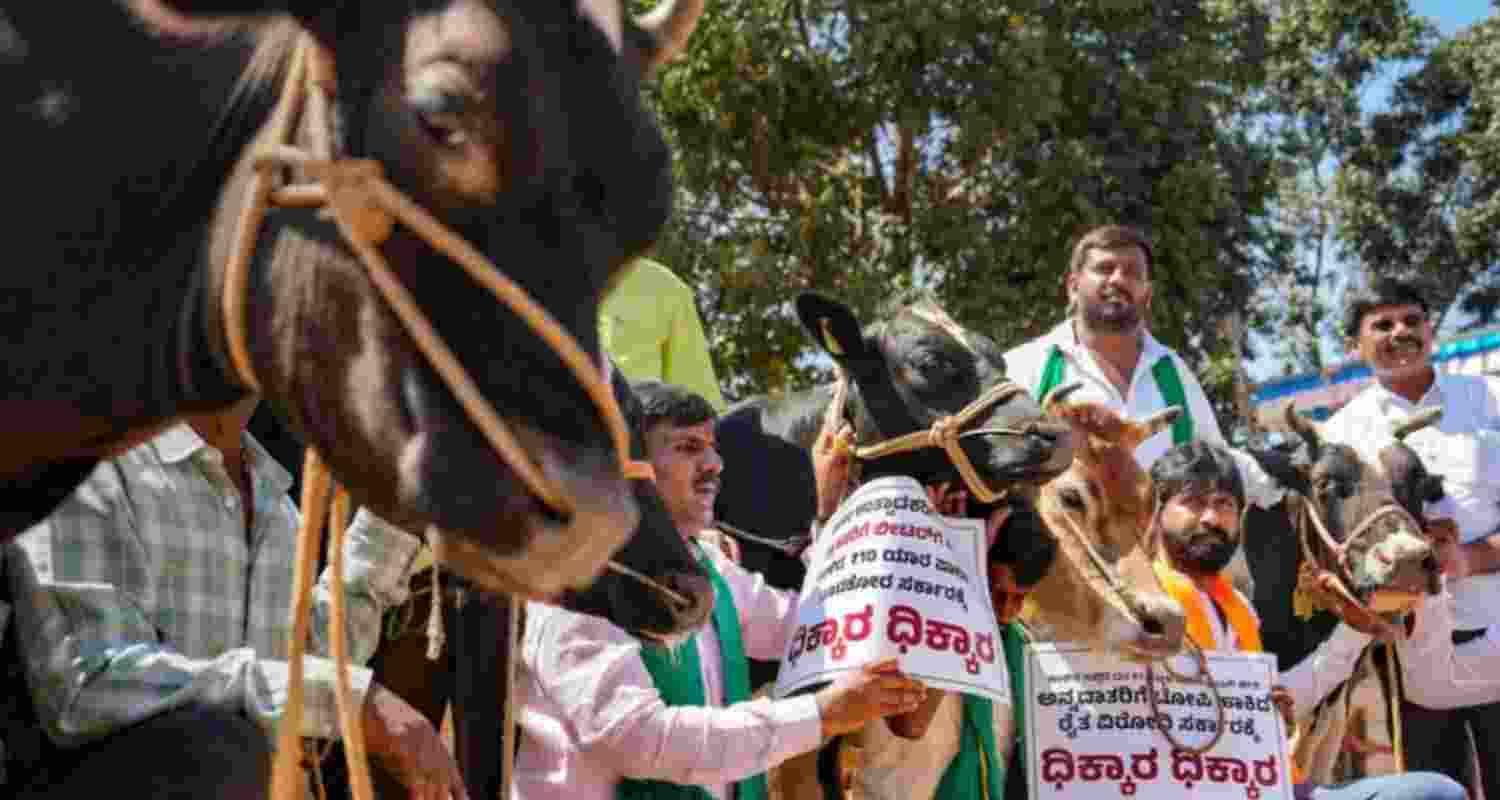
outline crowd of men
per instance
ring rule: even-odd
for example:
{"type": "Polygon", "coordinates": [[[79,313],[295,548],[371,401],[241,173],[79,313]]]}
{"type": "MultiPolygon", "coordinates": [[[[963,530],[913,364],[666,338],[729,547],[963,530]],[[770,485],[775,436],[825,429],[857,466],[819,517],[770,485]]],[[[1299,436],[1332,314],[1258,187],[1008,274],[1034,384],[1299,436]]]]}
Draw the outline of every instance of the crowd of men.
{"type": "MultiPolygon", "coordinates": [[[[4,551],[5,692],[26,694],[0,728],[7,768],[0,785],[17,797],[264,797],[271,741],[284,707],[288,676],[285,656],[298,511],[286,493],[291,478],[246,431],[253,400],[226,413],[191,418],[107,462],[49,519],[4,551]]],[[[867,731],[865,754],[850,791],[873,799],[1025,798],[1024,752],[992,701],[928,688],[889,662],[870,664],[812,693],[783,699],[750,696],[748,658],[778,660],[793,625],[796,598],[739,566],[728,548],[698,544],[717,597],[712,622],[673,648],[644,645],[608,621],[529,603],[519,669],[520,732],[512,788],[518,800],[687,798],[766,800],[766,771],[841,734],[867,731]]],[[[1352,295],[1344,323],[1349,347],[1371,367],[1376,381],[1323,426],[1330,440],[1363,447],[1376,429],[1428,406],[1442,406],[1440,421],[1405,440],[1444,483],[1445,498],[1427,509],[1446,585],[1412,612],[1408,638],[1396,643],[1404,675],[1401,713],[1408,772],[1336,786],[1298,785],[1299,797],[1440,800],[1464,797],[1463,780],[1500,799],[1500,622],[1500,379],[1435,372],[1431,308],[1415,286],[1383,280],[1352,295]]],[[[1188,636],[1202,649],[1260,650],[1259,619],[1223,572],[1249,532],[1240,528],[1247,502],[1269,508],[1285,491],[1250,458],[1228,446],[1200,383],[1184,360],[1150,333],[1153,248],[1141,231],[1114,225],[1094,229],[1074,244],[1065,277],[1069,313],[1054,329],[1005,353],[1009,377],[1039,397],[1064,382],[1083,384],[1069,400],[1096,403],[1135,419],[1177,404],[1187,413],[1135,452],[1153,480],[1160,581],[1188,613],[1188,636]]],[[[603,342],[642,400],[647,454],[673,522],[690,542],[712,532],[715,499],[724,476],[713,427],[723,404],[691,290],[662,265],[643,259],[615,285],[599,317],[603,342]]],[[[318,584],[302,734],[312,740],[336,737],[327,611],[334,591],[349,599],[351,652],[362,663],[380,642],[383,614],[405,602],[422,541],[362,511],[347,534],[343,585],[324,574],[318,584]]],[[[353,680],[371,753],[417,797],[465,796],[455,763],[430,722],[360,667],[353,680]]],[[[989,584],[1006,653],[1020,652],[1029,638],[1018,614],[1026,594],[1054,563],[1056,546],[1008,539],[1004,509],[986,520],[989,584]]],[[[1283,675],[1275,695],[1290,724],[1348,677],[1369,636],[1343,625],[1313,654],[1283,675]]],[[[835,503],[849,487],[847,454],[822,445],[813,452],[820,499],[835,503]]],[[[962,503],[929,486],[935,508],[961,515],[962,503]]],[[[1022,704],[1023,680],[1012,674],[1013,704],[1022,704]]]]}

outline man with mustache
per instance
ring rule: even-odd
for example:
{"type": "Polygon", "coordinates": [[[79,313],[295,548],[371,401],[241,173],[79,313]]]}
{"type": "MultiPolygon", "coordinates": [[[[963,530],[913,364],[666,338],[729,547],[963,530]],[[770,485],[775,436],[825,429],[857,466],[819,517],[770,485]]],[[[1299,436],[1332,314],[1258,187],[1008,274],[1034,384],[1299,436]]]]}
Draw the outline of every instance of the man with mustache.
{"type": "MultiPolygon", "coordinates": [[[[761,576],[744,571],[713,547],[698,547],[716,591],[713,622],[683,642],[643,644],[604,620],[534,603],[527,604],[519,674],[523,705],[513,787],[519,800],[767,800],[766,770],[791,757],[818,748],[827,738],[856,730],[871,720],[914,710],[925,696],[925,687],[897,671],[894,658],[841,677],[816,693],[779,700],[749,698],[748,657],[779,661],[796,622],[796,595],[768,587],[761,576]]],[[[649,380],[633,386],[642,404],[646,448],[664,503],[682,535],[690,541],[710,523],[724,466],[715,448],[715,411],[704,398],[680,387],[649,380]]],[[[814,472],[827,475],[830,461],[818,459],[814,472]]]]}
{"type": "MultiPolygon", "coordinates": [[[[1241,544],[1240,520],[1246,497],[1239,472],[1227,449],[1197,441],[1174,447],[1154,462],[1151,469],[1152,489],[1157,504],[1151,536],[1158,547],[1157,573],[1165,588],[1182,604],[1187,616],[1187,636],[1203,650],[1261,651],[1260,622],[1251,606],[1222,573],[1241,544]]],[[[1296,709],[1310,710],[1350,676],[1368,636],[1341,623],[1332,636],[1301,662],[1282,675],[1272,695],[1290,729],[1294,723],[1296,709]]],[[[1466,796],[1463,786],[1437,772],[1410,772],[1327,786],[1297,783],[1294,793],[1299,800],[1460,800],[1466,796]]]]}
{"type": "MultiPolygon", "coordinates": [[[[1196,438],[1222,445],[1225,441],[1205,392],[1182,358],[1153,337],[1147,325],[1153,294],[1151,282],[1153,251],[1147,235],[1130,226],[1106,225],[1092,229],[1076,242],[1063,283],[1068,297],[1068,316],[1048,333],[1008,351],[1004,357],[1009,377],[1041,399],[1055,387],[1075,382],[1083,384],[1068,400],[1101,404],[1124,416],[1142,420],[1172,405],[1184,410],[1168,433],[1164,431],[1142,443],[1135,453],[1139,463],[1146,468],[1171,446],[1196,438]]],[[[1267,508],[1280,500],[1283,491],[1248,455],[1233,453],[1254,504],[1267,508]]]]}
{"type": "Polygon", "coordinates": [[[1500,797],[1500,772],[1491,755],[1500,750],[1500,704],[1494,681],[1500,678],[1500,460],[1500,380],[1490,376],[1439,374],[1431,363],[1435,333],[1426,298],[1414,283],[1384,279],[1352,295],[1343,322],[1349,350],[1368,365],[1375,380],[1322,426],[1326,439],[1365,449],[1388,439],[1388,426],[1422,409],[1440,405],[1443,415],[1431,425],[1404,437],[1431,474],[1442,477],[1445,497],[1426,508],[1448,591],[1417,608],[1414,638],[1396,643],[1405,678],[1402,717],[1407,764],[1412,768],[1436,770],[1460,780],[1467,772],[1469,735],[1480,755],[1477,780],[1487,797],[1500,797]],[[1434,642],[1440,624],[1446,642],[1434,642]],[[1473,665],[1487,662],[1493,666],[1475,671],[1473,665]]]}

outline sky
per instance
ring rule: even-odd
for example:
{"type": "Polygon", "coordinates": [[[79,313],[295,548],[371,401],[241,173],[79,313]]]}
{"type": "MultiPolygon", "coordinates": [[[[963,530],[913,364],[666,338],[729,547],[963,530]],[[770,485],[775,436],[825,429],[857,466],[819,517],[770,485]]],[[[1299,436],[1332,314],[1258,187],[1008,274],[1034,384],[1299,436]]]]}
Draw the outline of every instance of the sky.
{"type": "MultiPolygon", "coordinates": [[[[1436,25],[1441,35],[1447,37],[1496,13],[1489,0],[1409,0],[1411,9],[1417,14],[1431,19],[1436,25]]],[[[1363,92],[1363,102],[1368,111],[1378,111],[1387,103],[1391,87],[1401,75],[1417,67],[1416,63],[1393,68],[1373,81],[1363,92]]],[[[1246,371],[1252,381],[1263,381],[1280,375],[1283,363],[1275,354],[1276,348],[1263,340],[1257,339],[1253,341],[1260,356],[1246,363],[1246,371]]],[[[1444,329],[1439,331],[1440,338],[1450,334],[1466,321],[1455,312],[1445,318],[1444,329]]],[[[1325,354],[1337,361],[1347,355],[1333,343],[1329,343],[1335,345],[1333,353],[1325,350],[1325,354]]]]}
{"type": "Polygon", "coordinates": [[[1491,14],[1492,10],[1489,0],[1411,0],[1411,7],[1417,14],[1428,17],[1434,20],[1443,34],[1448,35],[1491,14]]]}

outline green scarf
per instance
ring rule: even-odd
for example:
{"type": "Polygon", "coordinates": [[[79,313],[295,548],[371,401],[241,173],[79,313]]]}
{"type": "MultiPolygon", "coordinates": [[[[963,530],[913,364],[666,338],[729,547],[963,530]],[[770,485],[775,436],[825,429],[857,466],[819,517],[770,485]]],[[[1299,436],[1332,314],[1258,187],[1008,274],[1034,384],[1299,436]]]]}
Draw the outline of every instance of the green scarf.
{"type": "MultiPolygon", "coordinates": [[[[748,664],[744,651],[739,619],[732,595],[727,584],[709,559],[699,550],[699,560],[709,577],[715,592],[713,624],[718,635],[725,707],[750,698],[748,664]]],[[[640,656],[663,700],[668,706],[703,706],[707,704],[697,646],[698,637],[695,633],[674,652],[656,646],[642,645],[640,656]]],[[[676,784],[662,781],[625,779],[616,788],[616,800],[709,800],[711,794],[701,786],[676,784]]],[[[735,783],[735,800],[768,800],[765,774],[761,773],[735,783]]]]}
{"type": "MultiPolygon", "coordinates": [[[[1007,766],[998,762],[992,703],[989,699],[966,694],[962,698],[962,717],[958,752],[941,779],[933,800],[1004,800],[1007,766]]],[[[1015,739],[1012,754],[1020,752],[1023,744],[1025,699],[1023,650],[1026,638],[1020,623],[1013,622],[1001,628],[1002,643],[1012,698],[1015,739]]]]}
{"type": "MultiPolygon", "coordinates": [[[[1182,444],[1193,439],[1194,427],[1182,382],[1170,355],[1164,355],[1153,364],[1151,370],[1165,405],[1178,407],[1183,411],[1172,424],[1172,439],[1174,444],[1182,444]]],[[[1058,345],[1053,345],[1048,354],[1036,395],[1039,400],[1046,397],[1047,393],[1062,383],[1066,366],[1066,361],[1058,345]]]]}

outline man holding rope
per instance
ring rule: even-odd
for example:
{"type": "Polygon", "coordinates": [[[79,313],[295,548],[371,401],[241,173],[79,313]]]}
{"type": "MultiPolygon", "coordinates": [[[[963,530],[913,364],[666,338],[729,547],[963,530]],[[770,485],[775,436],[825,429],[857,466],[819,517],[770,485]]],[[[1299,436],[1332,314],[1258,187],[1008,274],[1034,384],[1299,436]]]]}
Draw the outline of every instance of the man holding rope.
{"type": "MultiPolygon", "coordinates": [[[[286,492],[291,478],[245,430],[256,403],[253,397],[224,413],[195,417],[104,463],[49,519],[19,537],[7,554],[16,637],[37,716],[51,743],[38,743],[42,756],[27,775],[11,775],[20,797],[262,798],[268,790],[272,734],[285,709],[289,666],[285,660],[299,517],[286,492]]],[[[343,590],[348,603],[350,662],[365,662],[379,641],[382,612],[403,602],[419,540],[361,511],[347,533],[344,585],[336,588],[325,571],[314,599],[313,653],[329,654],[331,593],[343,590]]],[[[456,766],[432,726],[402,699],[372,682],[369,669],[353,667],[350,675],[370,751],[410,786],[413,797],[464,796],[456,766]]],[[[333,660],[310,655],[305,661],[303,737],[326,739],[337,737],[333,660]]]]}
{"type": "Polygon", "coordinates": [[[1475,780],[1491,800],[1500,795],[1500,771],[1493,756],[1500,747],[1500,695],[1493,690],[1496,673],[1477,664],[1500,664],[1500,480],[1500,382],[1494,376],[1439,374],[1432,364],[1435,330],[1426,299],[1416,284],[1395,280],[1382,280],[1351,295],[1343,322],[1348,348],[1368,365],[1375,380],[1322,426],[1325,438],[1357,448],[1383,440],[1380,432],[1428,407],[1441,406],[1442,414],[1434,423],[1403,438],[1431,473],[1442,478],[1444,498],[1428,506],[1428,529],[1445,576],[1446,592],[1418,608],[1414,618],[1419,638],[1395,644],[1404,676],[1401,715],[1406,762],[1416,768],[1437,770],[1461,780],[1468,772],[1470,736],[1479,755],[1475,780]],[[1439,623],[1446,642],[1431,641],[1439,623]]]}
{"type": "MultiPolygon", "coordinates": [[[[1251,606],[1222,573],[1241,544],[1240,520],[1246,496],[1238,469],[1226,449],[1196,440],[1173,448],[1156,460],[1150,469],[1157,506],[1151,538],[1159,545],[1157,573],[1164,586],[1185,609],[1189,641],[1203,650],[1261,651],[1260,622],[1251,606]]],[[[1348,677],[1369,637],[1341,623],[1332,636],[1305,659],[1280,677],[1283,683],[1272,692],[1289,728],[1294,724],[1296,708],[1311,709],[1348,677]]],[[[1296,797],[1320,800],[1461,800],[1467,795],[1460,784],[1436,772],[1408,772],[1402,774],[1374,777],[1334,786],[1296,785],[1296,797]]]]}

